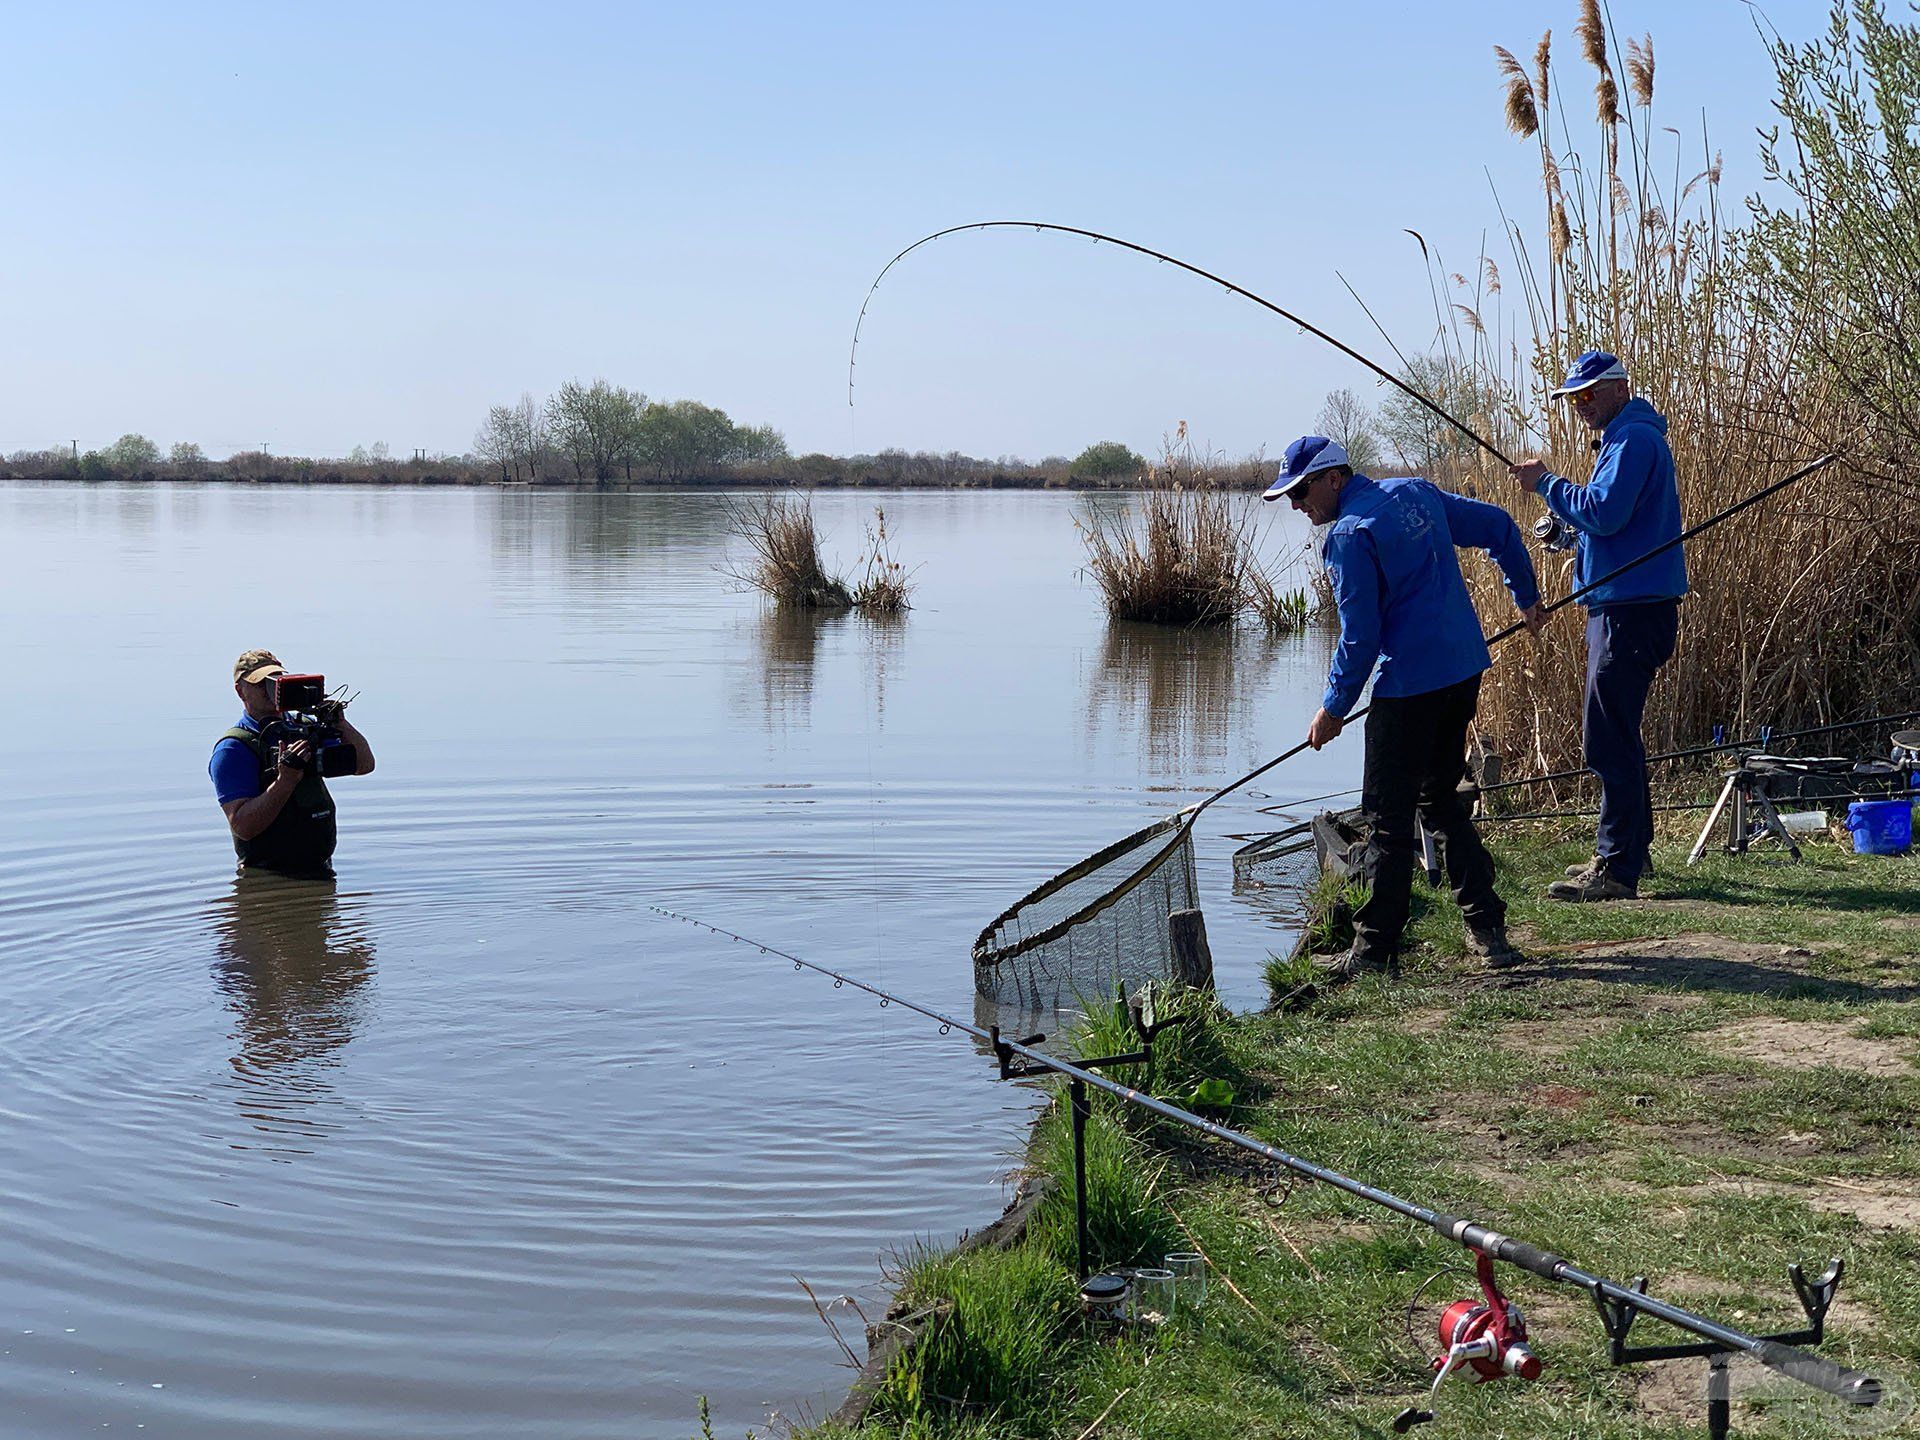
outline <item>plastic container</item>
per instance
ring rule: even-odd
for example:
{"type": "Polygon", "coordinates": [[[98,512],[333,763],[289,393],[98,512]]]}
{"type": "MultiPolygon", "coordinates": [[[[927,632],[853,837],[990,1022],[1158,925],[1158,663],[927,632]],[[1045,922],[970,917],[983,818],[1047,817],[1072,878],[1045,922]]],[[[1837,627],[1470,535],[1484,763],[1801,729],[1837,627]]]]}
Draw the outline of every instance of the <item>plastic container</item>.
{"type": "Polygon", "coordinates": [[[1912,807],[1907,799],[1885,801],[1854,802],[1848,806],[1847,823],[1856,854],[1904,854],[1910,849],[1912,841],[1912,807]]]}
{"type": "Polygon", "coordinates": [[[1804,811],[1782,812],[1780,818],[1782,825],[1790,834],[1801,835],[1822,833],[1827,829],[1828,819],[1825,810],[1802,810],[1804,811]]]}

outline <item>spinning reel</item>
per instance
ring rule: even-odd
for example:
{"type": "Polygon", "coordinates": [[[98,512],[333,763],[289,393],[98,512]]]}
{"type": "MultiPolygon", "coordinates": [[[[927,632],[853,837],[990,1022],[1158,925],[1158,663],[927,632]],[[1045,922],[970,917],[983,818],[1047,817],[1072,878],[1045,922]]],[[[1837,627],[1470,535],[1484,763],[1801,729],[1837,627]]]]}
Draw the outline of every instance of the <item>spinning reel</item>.
{"type": "Polygon", "coordinates": [[[1483,1298],[1453,1301],[1441,1313],[1437,1328],[1443,1352],[1430,1362],[1435,1373],[1426,1408],[1409,1407],[1396,1416],[1391,1425],[1396,1434],[1407,1434],[1414,1426],[1435,1420],[1440,1387],[1451,1375],[1464,1374],[1475,1384],[1499,1380],[1510,1375],[1529,1381],[1539,1377],[1543,1364],[1528,1346],[1524,1315],[1499,1289],[1489,1256],[1475,1251],[1475,1269],[1483,1298]]]}

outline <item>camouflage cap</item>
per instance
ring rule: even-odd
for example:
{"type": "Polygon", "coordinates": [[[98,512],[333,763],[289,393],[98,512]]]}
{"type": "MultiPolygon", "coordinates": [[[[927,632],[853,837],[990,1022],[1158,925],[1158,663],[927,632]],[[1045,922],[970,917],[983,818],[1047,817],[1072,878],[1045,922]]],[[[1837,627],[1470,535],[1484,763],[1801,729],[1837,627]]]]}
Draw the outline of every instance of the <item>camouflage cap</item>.
{"type": "Polygon", "coordinates": [[[236,660],[234,666],[234,679],[248,683],[257,683],[276,674],[284,673],[285,668],[271,651],[264,649],[251,649],[242,653],[236,660]]]}

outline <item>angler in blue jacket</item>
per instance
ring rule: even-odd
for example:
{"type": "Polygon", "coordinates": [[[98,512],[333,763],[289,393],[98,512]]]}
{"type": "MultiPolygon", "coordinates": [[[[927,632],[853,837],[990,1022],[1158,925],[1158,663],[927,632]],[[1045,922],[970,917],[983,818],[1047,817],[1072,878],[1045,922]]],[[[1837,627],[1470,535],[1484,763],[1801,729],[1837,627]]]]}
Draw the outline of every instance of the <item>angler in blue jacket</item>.
{"type": "MultiPolygon", "coordinates": [[[[1601,778],[1602,794],[1595,857],[1548,888],[1552,897],[1575,902],[1635,898],[1653,837],[1652,806],[1642,725],[1652,680],[1676,649],[1679,599],[1688,591],[1682,547],[1676,546],[1601,586],[1579,602],[1589,609],[1582,759],[1601,778]]],[[[1584,486],[1554,474],[1536,460],[1512,468],[1512,479],[1534,490],[1577,541],[1575,587],[1582,587],[1681,535],[1682,526],[1674,463],[1666,436],[1668,422],[1645,399],[1633,395],[1625,366],[1613,354],[1591,350],[1581,355],[1552,396],[1565,398],[1576,417],[1595,433],[1596,464],[1584,486]]]]}
{"type": "Polygon", "coordinates": [[[1394,970],[1409,908],[1416,812],[1442,849],[1449,884],[1466,920],[1471,948],[1494,967],[1520,962],[1505,933],[1505,905],[1495,891],[1493,866],[1457,790],[1465,769],[1465,745],[1489,651],[1459,568],[1455,547],[1485,548],[1499,565],[1510,596],[1536,635],[1544,620],[1533,566],[1513,517],[1497,506],[1448,493],[1424,479],[1375,480],[1355,472],[1343,447],[1324,437],[1306,436],[1287,448],[1284,466],[1263,499],[1282,498],[1326,531],[1322,549],[1342,629],[1321,707],[1309,726],[1308,741],[1316,750],[1339,734],[1378,663],[1367,720],[1361,806],[1369,826],[1370,896],[1356,914],[1352,951],[1326,967],[1334,978],[1394,970]]]}

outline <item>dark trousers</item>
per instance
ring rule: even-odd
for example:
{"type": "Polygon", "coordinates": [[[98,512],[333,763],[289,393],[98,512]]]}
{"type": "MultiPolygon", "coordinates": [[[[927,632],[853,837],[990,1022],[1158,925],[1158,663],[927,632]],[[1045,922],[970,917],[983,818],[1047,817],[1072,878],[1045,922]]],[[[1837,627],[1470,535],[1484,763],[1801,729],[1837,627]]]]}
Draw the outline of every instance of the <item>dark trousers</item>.
{"type": "Polygon", "coordinates": [[[1646,867],[1653,836],[1652,805],[1642,725],[1649,690],[1657,670],[1673,656],[1677,638],[1678,600],[1667,600],[1607,607],[1591,613],[1587,631],[1588,662],[1583,725],[1583,760],[1601,781],[1602,791],[1596,848],[1614,880],[1635,884],[1646,867]]]}
{"type": "Polygon", "coordinates": [[[1466,734],[1475,712],[1481,677],[1477,675],[1453,685],[1414,696],[1374,698],[1367,716],[1362,806],[1371,834],[1366,860],[1372,893],[1355,915],[1356,949],[1368,957],[1386,959],[1396,954],[1408,919],[1414,855],[1416,811],[1441,851],[1449,884],[1470,928],[1483,932],[1504,924],[1505,906],[1494,889],[1494,868],[1457,790],[1465,769],[1466,734]]]}

